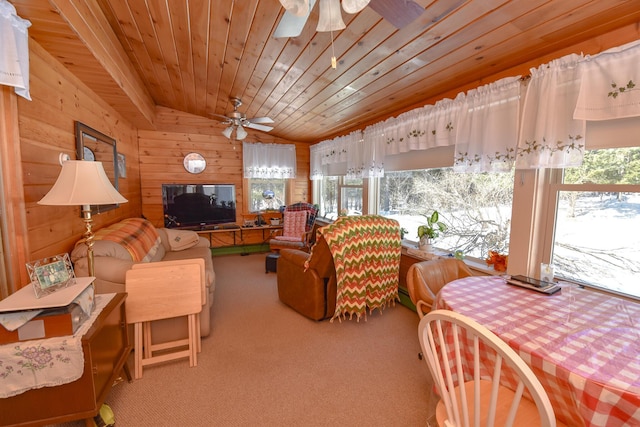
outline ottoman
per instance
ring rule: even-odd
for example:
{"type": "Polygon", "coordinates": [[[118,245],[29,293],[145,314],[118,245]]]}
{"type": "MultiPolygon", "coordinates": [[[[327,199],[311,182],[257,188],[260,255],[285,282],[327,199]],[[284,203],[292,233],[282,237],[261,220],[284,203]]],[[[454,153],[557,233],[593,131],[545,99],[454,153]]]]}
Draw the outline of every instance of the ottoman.
{"type": "Polygon", "coordinates": [[[281,254],[277,253],[274,252],[272,253],[267,254],[265,261],[265,273],[274,272],[278,271],[277,270],[277,261],[280,255],[281,254]]]}

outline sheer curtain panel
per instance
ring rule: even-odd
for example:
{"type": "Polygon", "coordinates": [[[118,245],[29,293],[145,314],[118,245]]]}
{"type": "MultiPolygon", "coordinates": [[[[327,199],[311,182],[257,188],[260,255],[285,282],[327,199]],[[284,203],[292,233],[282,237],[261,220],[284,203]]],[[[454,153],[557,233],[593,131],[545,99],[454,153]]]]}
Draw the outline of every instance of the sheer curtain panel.
{"type": "Polygon", "coordinates": [[[468,91],[460,113],[459,123],[456,132],[456,141],[454,169],[459,172],[508,172],[513,167],[518,136],[519,108],[521,85],[520,76],[503,79],[487,85],[468,91]]]}
{"type": "Polygon", "coordinates": [[[580,88],[581,69],[580,65],[581,55],[571,54],[531,70],[531,79],[527,88],[523,109],[521,130],[518,145],[516,168],[530,169],[541,168],[560,168],[578,166],[582,163],[585,141],[586,121],[573,119],[573,115],[580,88]]]}
{"type": "Polygon", "coordinates": [[[281,179],[292,178],[296,178],[296,152],[294,144],[274,144],[252,143],[243,142],[243,162],[244,178],[281,179]]]}
{"type": "Polygon", "coordinates": [[[30,21],[20,18],[16,13],[15,7],[6,0],[0,0],[0,38],[2,47],[0,50],[0,84],[14,87],[16,94],[30,100],[29,83],[29,59],[28,36],[28,29],[31,25],[30,21]]]}
{"type": "Polygon", "coordinates": [[[583,74],[574,117],[580,119],[597,121],[640,116],[640,40],[620,47],[608,50],[598,55],[585,58],[582,64],[583,74]]]}

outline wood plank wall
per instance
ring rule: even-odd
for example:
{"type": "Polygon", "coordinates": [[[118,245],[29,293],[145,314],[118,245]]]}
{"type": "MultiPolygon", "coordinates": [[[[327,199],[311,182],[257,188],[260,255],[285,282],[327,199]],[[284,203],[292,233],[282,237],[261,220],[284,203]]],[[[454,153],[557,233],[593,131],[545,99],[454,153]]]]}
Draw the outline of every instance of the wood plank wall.
{"type": "MultiPolygon", "coordinates": [[[[233,144],[220,133],[226,127],[217,121],[162,107],[157,107],[156,123],[157,131],[139,130],[139,153],[142,195],[143,215],[157,226],[164,225],[161,187],[163,183],[197,184],[202,183],[226,183],[235,184],[236,188],[237,222],[241,224],[243,215],[247,214],[246,183],[242,176],[242,143],[235,140],[233,144]],[[190,152],[198,152],[207,160],[206,170],[198,174],[190,174],[183,168],[183,157],[190,152]]],[[[291,187],[290,196],[291,202],[308,201],[310,196],[309,163],[309,145],[305,143],[296,143],[277,138],[267,133],[247,129],[248,135],[245,142],[276,143],[292,143],[296,144],[297,168],[297,175],[291,187]]]]}
{"type": "Polygon", "coordinates": [[[76,78],[59,62],[34,41],[30,39],[30,85],[32,102],[19,97],[18,102],[20,140],[24,183],[24,199],[26,211],[28,236],[21,236],[28,241],[28,259],[33,260],[71,251],[75,242],[80,239],[84,231],[84,224],[81,219],[80,207],[44,206],[36,204],[52,187],[61,169],[58,159],[59,153],[64,152],[76,159],[75,121],[79,121],[117,140],[117,151],[126,156],[126,178],[120,178],[120,192],[129,202],[112,211],[94,216],[94,230],[125,218],[141,214],[140,184],[138,158],[137,130],[121,116],[76,78]]]}

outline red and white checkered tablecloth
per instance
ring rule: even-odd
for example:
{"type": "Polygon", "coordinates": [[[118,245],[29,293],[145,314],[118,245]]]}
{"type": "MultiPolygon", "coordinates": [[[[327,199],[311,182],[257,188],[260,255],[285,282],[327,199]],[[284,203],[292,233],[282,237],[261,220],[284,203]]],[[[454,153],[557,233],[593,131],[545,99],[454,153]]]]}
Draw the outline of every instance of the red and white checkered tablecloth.
{"type": "Polygon", "coordinates": [[[442,289],[435,304],[436,308],[447,309],[469,316],[495,333],[517,351],[535,372],[548,394],[558,419],[570,426],[640,426],[640,304],[635,302],[585,289],[566,286],[557,294],[547,295],[507,284],[502,277],[488,276],[473,276],[451,282],[442,289]]]}

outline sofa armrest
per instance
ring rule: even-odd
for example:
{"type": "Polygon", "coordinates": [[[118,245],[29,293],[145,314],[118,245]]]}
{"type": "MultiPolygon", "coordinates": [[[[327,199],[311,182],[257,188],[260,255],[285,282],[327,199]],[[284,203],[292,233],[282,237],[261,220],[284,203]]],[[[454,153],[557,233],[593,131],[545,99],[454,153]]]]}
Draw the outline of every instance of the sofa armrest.
{"type": "Polygon", "coordinates": [[[286,260],[292,264],[299,267],[299,268],[304,269],[304,263],[309,259],[310,255],[309,253],[300,250],[294,249],[284,249],[280,251],[280,259],[286,260]]]}
{"type": "MultiPolygon", "coordinates": [[[[110,282],[124,284],[126,273],[136,262],[109,256],[94,256],[94,267],[95,277],[110,282]]],[[[74,272],[77,277],[84,277],[88,276],[88,258],[82,257],[74,261],[74,272]]]]}

